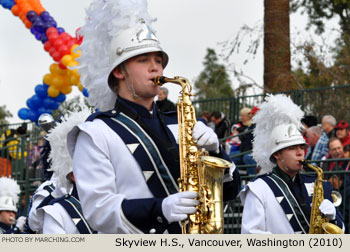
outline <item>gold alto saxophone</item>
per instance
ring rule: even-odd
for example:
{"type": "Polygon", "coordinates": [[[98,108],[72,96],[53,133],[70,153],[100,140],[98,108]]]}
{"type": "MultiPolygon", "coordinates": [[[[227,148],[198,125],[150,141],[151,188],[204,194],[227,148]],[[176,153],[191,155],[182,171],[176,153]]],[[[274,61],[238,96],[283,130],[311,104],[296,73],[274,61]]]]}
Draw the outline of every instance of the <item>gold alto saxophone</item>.
{"type": "Polygon", "coordinates": [[[178,180],[180,191],[188,191],[197,192],[199,203],[194,214],[189,215],[188,222],[188,231],[187,228],[187,221],[182,222],[182,233],[199,234],[219,234],[223,232],[223,184],[224,170],[232,165],[230,162],[220,158],[209,156],[207,151],[203,149],[199,150],[192,136],[192,132],[196,121],[196,117],[194,108],[190,99],[192,89],[191,85],[187,79],[180,77],[169,78],[163,76],[154,78],[154,85],[161,85],[168,82],[180,85],[182,89],[180,93],[179,100],[177,104],[177,109],[179,132],[180,177],[178,180]]]}
{"type": "Polygon", "coordinates": [[[308,163],[303,160],[301,163],[307,166],[313,170],[317,173],[317,177],[314,184],[313,196],[312,203],[311,214],[310,219],[309,234],[344,234],[343,230],[336,225],[331,223],[329,223],[329,219],[327,217],[323,217],[319,209],[320,205],[324,199],[324,192],[323,185],[324,179],[323,172],[322,168],[312,165],[308,163]]]}

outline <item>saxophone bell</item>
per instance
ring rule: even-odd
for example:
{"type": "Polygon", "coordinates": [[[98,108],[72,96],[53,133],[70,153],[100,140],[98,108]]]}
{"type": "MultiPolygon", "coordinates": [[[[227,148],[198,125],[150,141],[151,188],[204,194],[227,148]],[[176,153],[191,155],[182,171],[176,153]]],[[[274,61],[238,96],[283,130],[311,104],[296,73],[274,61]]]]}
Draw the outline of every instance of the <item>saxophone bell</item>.
{"type": "Polygon", "coordinates": [[[333,205],[336,207],[337,207],[341,204],[342,200],[342,198],[341,194],[337,191],[333,190],[331,194],[331,196],[333,201],[333,205]]]}

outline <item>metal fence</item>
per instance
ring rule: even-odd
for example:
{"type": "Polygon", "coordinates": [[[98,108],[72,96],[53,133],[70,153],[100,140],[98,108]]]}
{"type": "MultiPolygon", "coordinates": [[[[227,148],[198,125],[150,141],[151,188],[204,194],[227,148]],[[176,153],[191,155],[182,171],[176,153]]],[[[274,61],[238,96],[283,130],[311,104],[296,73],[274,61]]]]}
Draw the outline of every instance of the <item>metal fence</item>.
{"type": "MultiPolygon", "coordinates": [[[[301,106],[301,109],[308,114],[311,114],[317,117],[319,121],[321,120],[324,115],[329,114],[334,116],[338,121],[341,120],[350,121],[350,116],[349,112],[350,106],[350,85],[341,85],[343,86],[327,87],[299,90],[293,90],[284,92],[280,92],[289,95],[296,104],[301,106]]],[[[263,101],[266,94],[261,94],[259,95],[245,96],[228,98],[212,99],[193,102],[196,112],[201,113],[199,112],[207,111],[211,112],[218,111],[223,112],[233,122],[239,122],[239,111],[244,107],[252,107],[258,105],[263,101]]]]}

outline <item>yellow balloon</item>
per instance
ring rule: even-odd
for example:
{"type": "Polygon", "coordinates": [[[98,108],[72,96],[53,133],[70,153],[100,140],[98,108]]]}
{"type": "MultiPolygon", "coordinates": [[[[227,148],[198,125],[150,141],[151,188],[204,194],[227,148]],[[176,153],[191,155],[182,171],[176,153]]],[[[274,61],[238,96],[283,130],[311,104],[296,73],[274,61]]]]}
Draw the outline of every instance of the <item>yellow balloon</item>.
{"type": "Polygon", "coordinates": [[[58,89],[59,89],[63,86],[64,82],[63,78],[61,76],[57,75],[53,78],[53,86],[54,86],[58,89]]]}
{"type": "Polygon", "coordinates": [[[56,74],[59,68],[58,64],[53,63],[53,64],[50,65],[50,72],[55,74],[55,72],[56,74]]]}
{"type": "Polygon", "coordinates": [[[67,94],[71,93],[72,89],[72,87],[68,85],[69,86],[65,86],[61,88],[61,92],[66,95],[67,94]]]}
{"type": "Polygon", "coordinates": [[[56,87],[52,85],[52,87],[51,85],[48,89],[48,95],[53,98],[57,97],[58,96],[60,92],[56,87]]]}
{"type": "Polygon", "coordinates": [[[68,55],[63,56],[61,60],[62,64],[66,66],[70,63],[69,62],[73,60],[73,57],[72,56],[67,54],[68,55]]]}
{"type": "Polygon", "coordinates": [[[67,70],[65,69],[61,69],[63,68],[58,67],[57,72],[57,74],[62,75],[66,75],[67,70]]]}
{"type": "Polygon", "coordinates": [[[51,74],[45,74],[43,78],[43,82],[47,84],[48,85],[52,85],[52,82],[53,78],[51,74]]]}
{"type": "Polygon", "coordinates": [[[70,83],[73,85],[77,85],[78,84],[80,80],[79,76],[73,75],[72,75],[70,79],[70,83]]]}

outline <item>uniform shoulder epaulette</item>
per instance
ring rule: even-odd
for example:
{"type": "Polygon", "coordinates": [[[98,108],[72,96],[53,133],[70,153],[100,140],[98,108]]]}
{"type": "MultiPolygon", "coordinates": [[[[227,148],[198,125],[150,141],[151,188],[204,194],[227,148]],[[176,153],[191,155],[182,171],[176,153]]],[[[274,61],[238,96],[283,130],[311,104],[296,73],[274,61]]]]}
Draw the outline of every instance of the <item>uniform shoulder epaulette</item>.
{"type": "Polygon", "coordinates": [[[113,110],[103,111],[105,112],[99,111],[94,113],[89,116],[86,120],[87,121],[92,121],[97,118],[106,117],[112,117],[116,116],[119,111],[115,109],[111,109],[113,110]]]}

